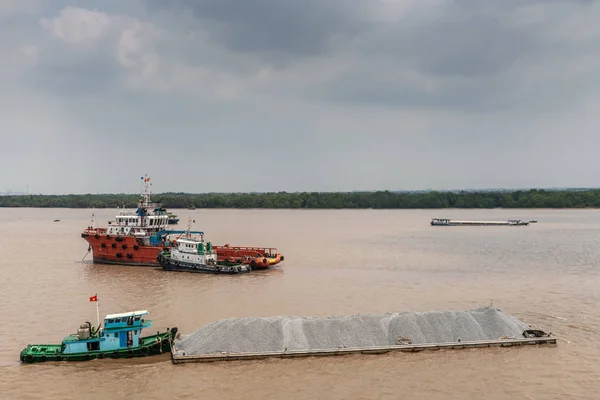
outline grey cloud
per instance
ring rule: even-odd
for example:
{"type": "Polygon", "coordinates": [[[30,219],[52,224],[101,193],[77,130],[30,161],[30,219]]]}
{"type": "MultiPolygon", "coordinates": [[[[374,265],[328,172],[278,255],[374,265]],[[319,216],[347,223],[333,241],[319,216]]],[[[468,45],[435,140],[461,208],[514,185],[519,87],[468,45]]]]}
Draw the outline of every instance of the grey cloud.
{"type": "Polygon", "coordinates": [[[257,0],[249,1],[227,0],[180,0],[167,3],[159,0],[148,0],[149,7],[159,12],[165,8],[191,12],[195,15],[201,28],[207,30],[214,39],[233,51],[247,53],[257,52],[276,57],[309,56],[324,53],[328,48],[328,40],[337,35],[357,35],[366,25],[359,15],[368,7],[370,2],[363,0],[352,1],[338,0],[325,1],[319,0],[257,0]]]}
{"type": "MultiPolygon", "coordinates": [[[[572,44],[560,43],[549,33],[555,25],[582,11],[600,15],[592,0],[531,0],[521,1],[463,0],[410,3],[397,20],[375,19],[369,13],[383,3],[361,1],[297,1],[263,0],[248,2],[229,0],[181,0],[169,3],[146,0],[154,14],[174,9],[182,13],[191,12],[196,18],[186,28],[194,27],[207,33],[215,45],[221,45],[234,52],[254,56],[257,61],[253,68],[258,69],[260,64],[285,70],[298,62],[307,62],[303,75],[297,76],[298,84],[295,88],[287,82],[287,93],[305,94],[310,98],[411,107],[427,107],[481,111],[525,106],[531,99],[518,87],[529,78],[518,72],[520,67],[551,63],[562,57],[575,58],[584,54],[584,50],[572,44]],[[329,59],[331,64],[347,65],[325,83],[318,65],[310,66],[313,59],[329,59]],[[532,21],[518,22],[518,11],[535,11],[536,6],[542,12],[532,21]],[[421,75],[430,85],[414,81],[414,74],[421,75]]],[[[267,84],[256,91],[279,92],[279,88],[267,84]]],[[[206,54],[194,51],[193,44],[187,53],[206,54]]],[[[191,58],[192,63],[211,63],[191,58]]],[[[599,52],[597,46],[586,51],[599,52]]]]}
{"type": "Polygon", "coordinates": [[[52,182],[52,174],[74,171],[67,181],[56,181],[48,191],[132,191],[131,170],[138,167],[151,174],[162,190],[189,191],[236,190],[336,190],[475,186],[577,185],[596,184],[591,166],[600,122],[592,111],[600,95],[594,83],[600,79],[600,9],[597,2],[556,0],[406,0],[403,9],[386,8],[395,2],[300,0],[129,1],[61,1],[57,3],[44,2],[39,12],[22,14],[3,24],[0,42],[10,56],[0,68],[4,110],[10,110],[1,129],[14,135],[0,168],[17,166],[32,187],[52,182]],[[39,24],[40,18],[57,18],[65,5],[98,10],[110,16],[110,26],[101,36],[89,31],[86,40],[65,40],[39,24]],[[202,184],[178,177],[176,171],[196,169],[200,161],[211,168],[202,184]],[[123,32],[138,26],[142,29],[131,34],[125,66],[118,51],[123,32]],[[83,162],[87,157],[102,160],[99,166],[83,162]],[[32,172],[27,161],[34,159],[41,167],[32,172]],[[147,160],[153,157],[162,161],[149,165],[147,160]],[[36,144],[23,151],[28,140],[36,144]]]}

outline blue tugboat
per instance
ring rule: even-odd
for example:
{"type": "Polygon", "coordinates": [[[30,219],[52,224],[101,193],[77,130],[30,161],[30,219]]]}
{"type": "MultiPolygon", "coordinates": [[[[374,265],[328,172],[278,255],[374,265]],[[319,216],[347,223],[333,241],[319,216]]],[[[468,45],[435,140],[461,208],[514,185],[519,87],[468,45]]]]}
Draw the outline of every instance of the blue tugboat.
{"type": "Polygon", "coordinates": [[[107,314],[104,320],[104,327],[94,327],[89,321],[81,325],[75,334],[71,334],[64,339],[61,344],[43,344],[29,345],[20,352],[20,360],[25,363],[30,363],[50,361],[85,361],[94,359],[142,357],[161,354],[169,351],[178,329],[174,328],[149,336],[141,337],[142,330],[151,326],[152,321],[143,319],[145,315],[150,313],[146,310],[113,314],[107,314]]]}

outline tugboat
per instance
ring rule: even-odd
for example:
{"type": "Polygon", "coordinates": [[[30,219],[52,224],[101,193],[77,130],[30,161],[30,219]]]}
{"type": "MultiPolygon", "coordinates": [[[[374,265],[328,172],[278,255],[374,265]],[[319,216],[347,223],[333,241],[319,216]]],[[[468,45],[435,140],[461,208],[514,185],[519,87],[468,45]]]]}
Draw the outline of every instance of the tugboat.
{"type": "Polygon", "coordinates": [[[217,260],[220,265],[233,265],[242,263],[243,264],[250,265],[253,270],[258,270],[270,268],[278,264],[284,260],[284,256],[275,248],[248,247],[246,246],[231,246],[227,244],[223,246],[214,246],[213,248],[217,254],[217,260]]]}
{"type": "MultiPolygon", "coordinates": [[[[24,363],[31,363],[51,361],[85,361],[94,359],[115,358],[125,358],[142,357],[161,354],[170,351],[172,342],[179,330],[175,327],[151,336],[141,337],[142,330],[151,326],[152,322],[142,317],[150,313],[146,310],[114,314],[107,314],[104,320],[104,327],[100,327],[100,322],[96,328],[89,321],[81,325],[75,334],[71,334],[64,339],[61,344],[39,344],[29,345],[20,352],[20,360],[24,363]]],[[[97,301],[97,295],[90,298],[90,301],[97,301]]]]}
{"type": "Polygon", "coordinates": [[[178,238],[172,243],[171,247],[160,252],[158,256],[158,261],[164,270],[174,271],[221,274],[237,274],[250,272],[252,270],[250,266],[243,264],[221,265],[217,263],[217,255],[212,246],[211,242],[204,243],[204,233],[200,231],[199,236],[192,236],[190,232],[191,219],[188,223],[188,229],[183,237],[178,238]]]}

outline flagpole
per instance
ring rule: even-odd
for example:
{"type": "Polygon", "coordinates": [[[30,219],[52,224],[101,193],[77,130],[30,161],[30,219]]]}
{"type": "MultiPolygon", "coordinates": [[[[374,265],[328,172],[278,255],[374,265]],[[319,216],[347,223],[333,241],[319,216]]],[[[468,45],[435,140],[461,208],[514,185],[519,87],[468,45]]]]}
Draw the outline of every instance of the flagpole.
{"type": "Polygon", "coordinates": [[[95,296],[96,296],[97,312],[97,330],[99,330],[100,326],[99,309],[99,303],[97,295],[97,292],[95,296]]]}

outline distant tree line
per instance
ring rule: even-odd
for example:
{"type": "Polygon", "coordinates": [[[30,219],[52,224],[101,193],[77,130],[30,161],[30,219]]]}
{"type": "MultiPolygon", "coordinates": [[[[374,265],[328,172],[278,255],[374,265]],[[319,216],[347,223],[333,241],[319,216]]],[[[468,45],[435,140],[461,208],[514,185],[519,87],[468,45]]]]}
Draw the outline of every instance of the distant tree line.
{"type": "MultiPolygon", "coordinates": [[[[573,208],[600,207],[600,189],[580,190],[543,190],[533,189],[508,192],[504,191],[422,192],[394,192],[386,191],[364,192],[312,192],[292,193],[284,192],[262,193],[208,193],[198,194],[176,193],[166,193],[154,195],[153,200],[161,202],[165,208],[228,208],[325,209],[363,209],[367,208],[380,209],[449,208],[573,208]]],[[[109,208],[122,207],[133,208],[137,206],[140,196],[133,194],[71,194],[69,195],[36,195],[0,196],[0,207],[26,207],[109,208]]]]}

